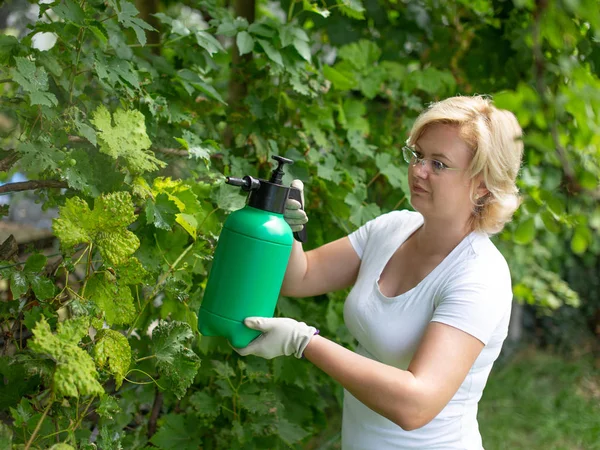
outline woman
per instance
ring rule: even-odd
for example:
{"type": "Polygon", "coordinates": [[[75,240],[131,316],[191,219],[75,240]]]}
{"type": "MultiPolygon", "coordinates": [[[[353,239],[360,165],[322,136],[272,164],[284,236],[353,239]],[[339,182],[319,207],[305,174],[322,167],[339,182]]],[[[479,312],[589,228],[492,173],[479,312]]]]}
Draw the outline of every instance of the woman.
{"type": "MultiPolygon", "coordinates": [[[[342,434],[343,450],[430,449],[483,449],[476,418],[478,401],[507,333],[512,299],[511,280],[507,263],[488,237],[500,231],[519,205],[515,182],[522,156],[521,129],[512,113],[495,108],[489,99],[477,96],[451,98],[432,105],[417,118],[403,152],[409,166],[410,202],[417,212],[395,211],[376,218],[348,236],[306,253],[295,241],[281,294],[299,297],[314,296],[353,285],[344,307],[345,324],[359,343],[355,353],[319,335],[315,328],[288,318],[247,318],[245,324],[264,333],[240,352],[270,358],[282,355],[303,356],[342,384],[345,389],[342,434]]],[[[308,220],[297,202],[290,201],[286,219],[296,231],[308,220]]]]}

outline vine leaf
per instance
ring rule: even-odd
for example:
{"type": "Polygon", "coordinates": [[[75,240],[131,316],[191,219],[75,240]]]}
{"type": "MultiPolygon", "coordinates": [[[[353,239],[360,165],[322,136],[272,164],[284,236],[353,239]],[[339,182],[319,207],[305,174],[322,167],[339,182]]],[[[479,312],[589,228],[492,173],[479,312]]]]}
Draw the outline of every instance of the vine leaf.
{"type": "Polygon", "coordinates": [[[76,24],[84,24],[86,19],[85,14],[83,10],[78,3],[74,2],[71,0],[64,0],[59,4],[52,7],[52,11],[60,17],[66,21],[70,21],[76,24]]]}
{"type": "Polygon", "coordinates": [[[144,30],[152,31],[156,31],[153,27],[143,20],[138,17],[136,17],[139,13],[135,6],[130,2],[123,0],[119,1],[113,0],[108,3],[116,10],[118,20],[124,27],[133,29],[140,44],[144,46],[147,41],[144,30]]]}
{"type": "Polygon", "coordinates": [[[25,142],[19,143],[16,149],[21,155],[19,163],[25,170],[35,173],[39,173],[48,170],[53,171],[59,168],[59,164],[64,158],[64,154],[52,146],[42,141],[37,141],[35,142],[25,142]]]}
{"type": "Polygon", "coordinates": [[[93,244],[97,246],[104,260],[109,263],[116,265],[125,263],[139,246],[139,239],[130,231],[125,228],[136,219],[130,194],[126,192],[117,192],[104,195],[95,200],[93,210],[90,210],[88,204],[78,196],[66,200],[65,205],[59,208],[59,218],[54,219],[52,228],[56,236],[60,239],[63,246],[69,248],[81,243],[93,244]]]}
{"type": "Polygon", "coordinates": [[[191,415],[173,414],[175,413],[164,416],[162,424],[158,431],[151,439],[152,443],[162,449],[167,450],[195,450],[202,447],[202,428],[198,426],[197,418],[191,415]]]}
{"type": "MultiPolygon", "coordinates": [[[[17,299],[26,293],[31,287],[36,297],[40,300],[45,300],[54,296],[55,292],[55,286],[52,280],[39,274],[45,266],[47,259],[44,255],[35,253],[29,257],[24,266],[22,272],[14,268],[1,271],[1,275],[5,278],[10,279],[10,287],[13,298],[17,299]]],[[[0,261],[3,264],[7,262],[0,261]]]]}
{"type": "Polygon", "coordinates": [[[80,317],[59,323],[57,329],[57,333],[53,334],[46,319],[42,317],[33,330],[34,336],[28,345],[32,351],[50,356],[56,363],[56,367],[53,376],[54,389],[59,395],[74,397],[89,395],[100,395],[104,393],[104,389],[97,380],[98,374],[93,360],[90,355],[77,345],[87,333],[88,327],[88,318],[80,317]]]}
{"type": "Polygon", "coordinates": [[[91,123],[98,129],[97,138],[101,152],[107,154],[115,159],[122,157],[132,172],[137,173],[154,171],[166,165],[163,161],[156,158],[152,152],[146,150],[151,146],[151,142],[146,132],[145,120],[143,114],[137,110],[117,110],[112,117],[104,105],[100,105],[92,115],[91,123]]]}
{"type": "Polygon", "coordinates": [[[86,296],[91,299],[104,314],[104,318],[109,325],[121,325],[131,323],[135,317],[136,311],[133,297],[129,287],[116,282],[114,276],[107,271],[95,275],[90,278],[87,284],[86,296]]]}
{"type": "Polygon", "coordinates": [[[35,63],[24,57],[15,57],[16,67],[11,69],[11,73],[13,80],[17,82],[22,88],[30,94],[30,105],[41,105],[50,107],[58,105],[58,101],[55,95],[47,91],[48,89],[48,75],[43,67],[36,67],[35,63]]]}
{"type": "Polygon", "coordinates": [[[146,207],[146,218],[148,224],[153,224],[156,228],[170,230],[175,222],[177,213],[180,213],[176,203],[170,199],[167,194],[161,193],[156,197],[156,201],[148,200],[146,207]]]}
{"type": "Polygon", "coordinates": [[[170,387],[178,398],[182,398],[188,388],[192,383],[195,376],[200,365],[199,357],[189,348],[184,345],[193,337],[193,333],[189,325],[183,322],[174,321],[170,322],[161,321],[157,327],[153,330],[152,337],[152,345],[153,351],[156,355],[158,372],[168,381],[170,387]]]}
{"type": "Polygon", "coordinates": [[[109,329],[104,329],[99,331],[96,337],[97,343],[94,350],[94,356],[99,367],[103,368],[107,366],[110,373],[114,375],[116,383],[116,388],[119,389],[128,370],[131,362],[131,349],[127,338],[122,334],[117,331],[109,329]]]}

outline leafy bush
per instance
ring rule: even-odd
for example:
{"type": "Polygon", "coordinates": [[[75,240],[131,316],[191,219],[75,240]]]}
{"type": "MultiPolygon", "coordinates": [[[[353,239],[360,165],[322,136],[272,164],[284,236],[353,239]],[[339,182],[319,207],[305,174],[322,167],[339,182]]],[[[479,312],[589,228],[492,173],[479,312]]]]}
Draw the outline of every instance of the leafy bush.
{"type": "MultiPolygon", "coordinates": [[[[34,189],[45,208],[59,208],[52,227],[60,256],[28,251],[25,261],[2,256],[0,271],[9,288],[0,306],[4,336],[0,368],[5,381],[0,399],[3,420],[11,425],[0,427],[3,442],[27,448],[245,448],[299,447],[327,425],[329,411],[339,410],[342,389],[303,360],[239,358],[222,339],[198,336],[197,315],[216,240],[227,213],[242,206],[245,198],[223,183],[225,175],[267,176],[274,153],[296,160],[283,181],[299,178],[307,182],[307,209],[311,215],[308,249],[344,235],[384,211],[409,207],[406,169],[399,151],[416,116],[431,101],[455,94],[494,93],[498,105],[513,110],[524,127],[527,151],[520,184],[526,202],[511,224],[496,240],[512,266],[516,298],[551,309],[578,302],[578,295],[557,275],[567,254],[599,253],[598,158],[600,15],[591,2],[460,2],[447,4],[426,0],[405,3],[351,0],[259,2],[235,1],[162,2],[159,9],[140,13],[128,0],[64,0],[39,5],[39,18],[23,36],[13,29],[0,36],[1,151],[0,164],[6,180],[14,171],[24,173],[30,181],[0,185],[0,193],[34,189]],[[35,47],[37,33],[52,33],[57,43],[46,51],[35,47]]],[[[327,336],[351,347],[353,343],[341,320],[343,291],[314,299],[280,299],[277,312],[313,323],[327,336]]]]}

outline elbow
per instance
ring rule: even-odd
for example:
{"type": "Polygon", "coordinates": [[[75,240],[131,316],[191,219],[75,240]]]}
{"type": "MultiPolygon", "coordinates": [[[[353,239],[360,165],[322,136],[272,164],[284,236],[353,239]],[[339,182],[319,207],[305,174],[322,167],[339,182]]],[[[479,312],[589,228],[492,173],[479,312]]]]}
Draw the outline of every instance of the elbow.
{"type": "Polygon", "coordinates": [[[436,416],[421,408],[405,408],[396,413],[394,417],[391,420],[405,431],[412,431],[420,428],[428,424],[436,416]]]}

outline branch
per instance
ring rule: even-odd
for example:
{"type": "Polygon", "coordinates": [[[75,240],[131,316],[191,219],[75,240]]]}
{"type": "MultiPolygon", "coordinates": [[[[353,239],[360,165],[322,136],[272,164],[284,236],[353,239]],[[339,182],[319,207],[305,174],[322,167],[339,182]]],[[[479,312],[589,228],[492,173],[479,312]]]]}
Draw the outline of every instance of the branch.
{"type": "Polygon", "coordinates": [[[44,188],[67,188],[68,186],[67,182],[56,180],[30,180],[32,181],[10,183],[0,186],[0,194],[22,191],[39,189],[44,188]]]}
{"type": "Polygon", "coordinates": [[[536,86],[542,102],[542,109],[549,123],[551,123],[550,132],[557,156],[562,166],[567,183],[567,190],[572,193],[576,193],[583,192],[596,200],[600,199],[600,189],[592,191],[583,188],[577,179],[575,172],[569,161],[567,149],[560,142],[558,131],[558,124],[556,115],[551,115],[550,106],[550,101],[547,95],[547,87],[544,80],[545,66],[545,58],[542,50],[541,33],[541,22],[543,14],[548,5],[548,0],[537,0],[534,12],[534,19],[532,36],[533,40],[532,50],[533,54],[534,71],[536,86]]]}
{"type": "Polygon", "coordinates": [[[15,152],[10,152],[9,155],[4,158],[5,159],[0,160],[0,172],[7,172],[12,166],[19,158],[18,154],[15,152]]]}

